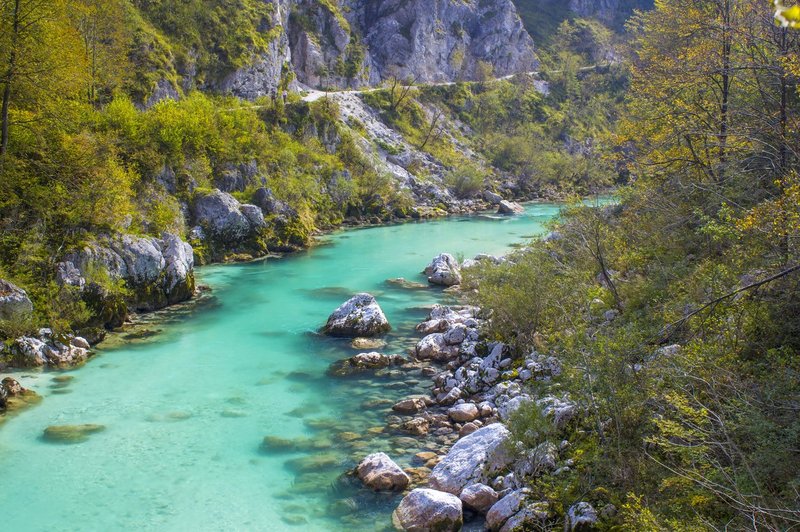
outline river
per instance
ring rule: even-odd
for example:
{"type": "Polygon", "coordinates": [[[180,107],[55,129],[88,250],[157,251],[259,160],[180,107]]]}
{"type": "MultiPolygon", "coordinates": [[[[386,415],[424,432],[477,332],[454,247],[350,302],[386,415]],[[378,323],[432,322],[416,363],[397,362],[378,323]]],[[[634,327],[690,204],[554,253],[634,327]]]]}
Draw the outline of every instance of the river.
{"type": "Polygon", "coordinates": [[[393,326],[385,352],[403,353],[414,344],[414,325],[426,317],[425,307],[443,300],[441,289],[407,289],[385,282],[398,277],[424,283],[420,271],[439,252],[449,252],[468,259],[478,253],[505,254],[515,245],[544,232],[544,224],[558,214],[557,204],[531,204],[523,215],[511,218],[476,216],[343,231],[324,237],[320,245],[298,255],[246,264],[209,266],[198,270],[198,281],[213,288],[211,295],[189,312],[172,312],[168,320],[155,323],[153,335],[102,349],[88,364],[67,374],[75,377],[66,383],[52,380],[63,373],[25,373],[14,375],[45,398],[41,404],[7,421],[0,429],[0,473],[4,486],[0,507],[4,531],[226,530],[381,530],[390,525],[390,516],[399,496],[370,494],[339,476],[370,451],[384,451],[405,467],[426,444],[381,431],[392,400],[429,389],[430,380],[410,371],[401,380],[373,378],[334,379],[324,375],[330,363],[357,353],[346,340],[327,339],[314,333],[333,310],[354,293],[366,291],[375,295],[393,326]],[[48,425],[99,423],[107,428],[79,444],[50,444],[40,437],[48,425]],[[308,438],[315,450],[290,453],[265,452],[261,447],[263,437],[308,438]]]}

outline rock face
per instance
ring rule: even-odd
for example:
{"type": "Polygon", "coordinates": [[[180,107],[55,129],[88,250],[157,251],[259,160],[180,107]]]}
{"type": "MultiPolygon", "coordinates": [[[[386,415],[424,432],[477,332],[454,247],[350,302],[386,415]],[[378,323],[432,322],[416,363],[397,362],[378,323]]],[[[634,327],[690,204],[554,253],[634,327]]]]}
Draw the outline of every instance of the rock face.
{"type": "Polygon", "coordinates": [[[463,489],[470,484],[488,482],[492,474],[502,469],[511,463],[511,457],[504,447],[509,435],[508,431],[502,424],[496,423],[482,428],[464,437],[455,444],[441,462],[434,468],[430,478],[430,484],[432,488],[456,495],[460,495],[463,489]]]}
{"type": "Polygon", "coordinates": [[[269,0],[273,7],[272,15],[259,30],[270,35],[269,45],[246,65],[236,69],[220,80],[207,82],[209,88],[251,100],[266,95],[275,95],[282,90],[294,88],[293,75],[304,85],[316,88],[376,85],[388,77],[413,78],[420,82],[436,82],[478,79],[487,75],[501,76],[536,70],[538,64],[533,41],[522,25],[512,0],[383,0],[341,0],[335,3],[320,2],[315,0],[269,0]]]}
{"type": "Polygon", "coordinates": [[[377,491],[400,491],[404,489],[408,486],[410,480],[407,474],[393,461],[384,453],[380,452],[369,455],[360,462],[356,468],[356,472],[360,480],[368,487],[377,491]]]}
{"type": "Polygon", "coordinates": [[[397,529],[417,532],[418,531],[455,532],[460,530],[463,523],[462,503],[459,498],[451,494],[429,489],[415,489],[403,499],[393,515],[393,521],[397,529]]]}
{"type": "Polygon", "coordinates": [[[122,280],[131,291],[128,304],[137,310],[147,311],[157,309],[189,299],[193,294],[195,285],[193,269],[194,260],[192,247],[175,234],[165,233],[161,239],[128,235],[105,236],[88,245],[81,250],[68,254],[63,262],[58,265],[59,281],[63,284],[77,287],[102,296],[102,289],[94,283],[94,276],[101,272],[112,280],[122,280]]]}
{"type": "Polygon", "coordinates": [[[12,320],[23,319],[29,316],[33,310],[33,305],[26,292],[10,282],[0,279],[0,320],[12,320]]]}
{"type": "Polygon", "coordinates": [[[428,276],[428,282],[432,284],[447,286],[453,286],[461,283],[461,279],[460,266],[455,258],[451,254],[443,253],[434,258],[430,264],[424,269],[424,274],[428,276]]]}
{"type": "Polygon", "coordinates": [[[372,337],[388,332],[391,327],[382,310],[373,296],[366,293],[361,293],[348,300],[335,310],[328,319],[327,323],[323,328],[324,333],[332,336],[343,337],[372,337]]]}
{"type": "Polygon", "coordinates": [[[387,0],[380,2],[365,0],[350,0],[351,12],[348,19],[363,32],[365,43],[372,67],[383,79],[394,73],[403,78],[411,76],[421,82],[451,81],[461,79],[475,79],[480,77],[483,64],[491,65],[492,74],[499,76],[535,70],[538,64],[532,40],[524,28],[511,0],[466,0],[457,2],[449,0],[387,0]]]}
{"type": "Polygon", "coordinates": [[[634,9],[651,9],[654,3],[653,0],[569,0],[569,9],[580,17],[595,17],[607,23],[618,24],[631,15],[634,9]]]}
{"type": "Polygon", "coordinates": [[[194,216],[197,223],[205,228],[214,236],[236,242],[243,240],[252,232],[253,227],[249,219],[242,211],[242,205],[230,194],[217,190],[208,194],[200,195],[194,201],[194,216]]]}

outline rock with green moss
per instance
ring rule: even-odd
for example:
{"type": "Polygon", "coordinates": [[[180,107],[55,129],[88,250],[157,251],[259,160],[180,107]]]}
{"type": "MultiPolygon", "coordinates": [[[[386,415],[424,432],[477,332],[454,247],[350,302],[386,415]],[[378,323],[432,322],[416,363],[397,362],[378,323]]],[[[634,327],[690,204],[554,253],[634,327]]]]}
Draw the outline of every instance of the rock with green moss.
{"type": "Polygon", "coordinates": [[[392,329],[380,306],[372,295],[361,292],[344,303],[331,314],[326,324],[323,328],[323,332],[331,336],[342,337],[371,337],[383,334],[392,329]]]}
{"type": "Polygon", "coordinates": [[[77,425],[62,425],[50,426],[45,429],[43,433],[43,439],[50,442],[57,443],[71,444],[84,442],[88,439],[90,435],[101,432],[106,429],[104,425],[96,424],[81,424],[77,425]]]}

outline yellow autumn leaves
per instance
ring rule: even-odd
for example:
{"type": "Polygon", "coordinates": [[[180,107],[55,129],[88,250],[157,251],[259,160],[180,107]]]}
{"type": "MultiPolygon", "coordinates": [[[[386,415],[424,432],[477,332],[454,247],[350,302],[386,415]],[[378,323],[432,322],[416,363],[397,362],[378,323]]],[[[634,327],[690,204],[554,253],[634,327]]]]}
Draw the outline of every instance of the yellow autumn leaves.
{"type": "Polygon", "coordinates": [[[784,4],[784,0],[773,0],[774,5],[776,10],[774,16],[775,22],[777,26],[795,28],[800,27],[800,5],[796,4],[787,8],[784,4]]]}

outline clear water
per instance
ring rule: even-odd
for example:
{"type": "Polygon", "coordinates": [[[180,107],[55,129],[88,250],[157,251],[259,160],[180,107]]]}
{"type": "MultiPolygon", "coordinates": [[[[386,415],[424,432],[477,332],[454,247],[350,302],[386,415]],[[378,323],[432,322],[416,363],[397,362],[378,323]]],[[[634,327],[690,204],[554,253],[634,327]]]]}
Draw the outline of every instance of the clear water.
{"type": "Polygon", "coordinates": [[[441,290],[397,288],[384,281],[398,277],[425,282],[419,273],[434,255],[446,251],[469,258],[480,252],[503,254],[513,245],[544,231],[543,224],[558,213],[556,204],[529,205],[524,216],[500,219],[482,216],[345,231],[324,238],[324,245],[294,256],[250,264],[206,267],[199,272],[199,281],[214,288],[211,296],[191,309],[163,314],[148,338],[104,349],[84,367],[69,373],[75,378],[65,385],[54,382],[54,372],[15,375],[46,398],[42,404],[8,421],[0,429],[0,476],[4,486],[0,509],[4,531],[115,530],[386,530],[398,496],[372,494],[341,478],[342,473],[370,451],[384,450],[403,465],[410,465],[414,454],[427,447],[396,434],[374,434],[366,429],[384,426],[390,400],[427,388],[429,381],[414,371],[403,373],[403,378],[326,378],[325,372],[331,362],[355,354],[348,341],[323,338],[314,333],[338,305],[355,292],[368,291],[376,296],[394,327],[384,352],[403,352],[412,345],[413,328],[426,314],[424,307],[442,300],[441,290]],[[80,444],[50,444],[40,438],[47,425],[98,423],[107,427],[80,444]],[[265,435],[314,438],[321,449],[306,453],[266,453],[259,447],[265,435]]]}

